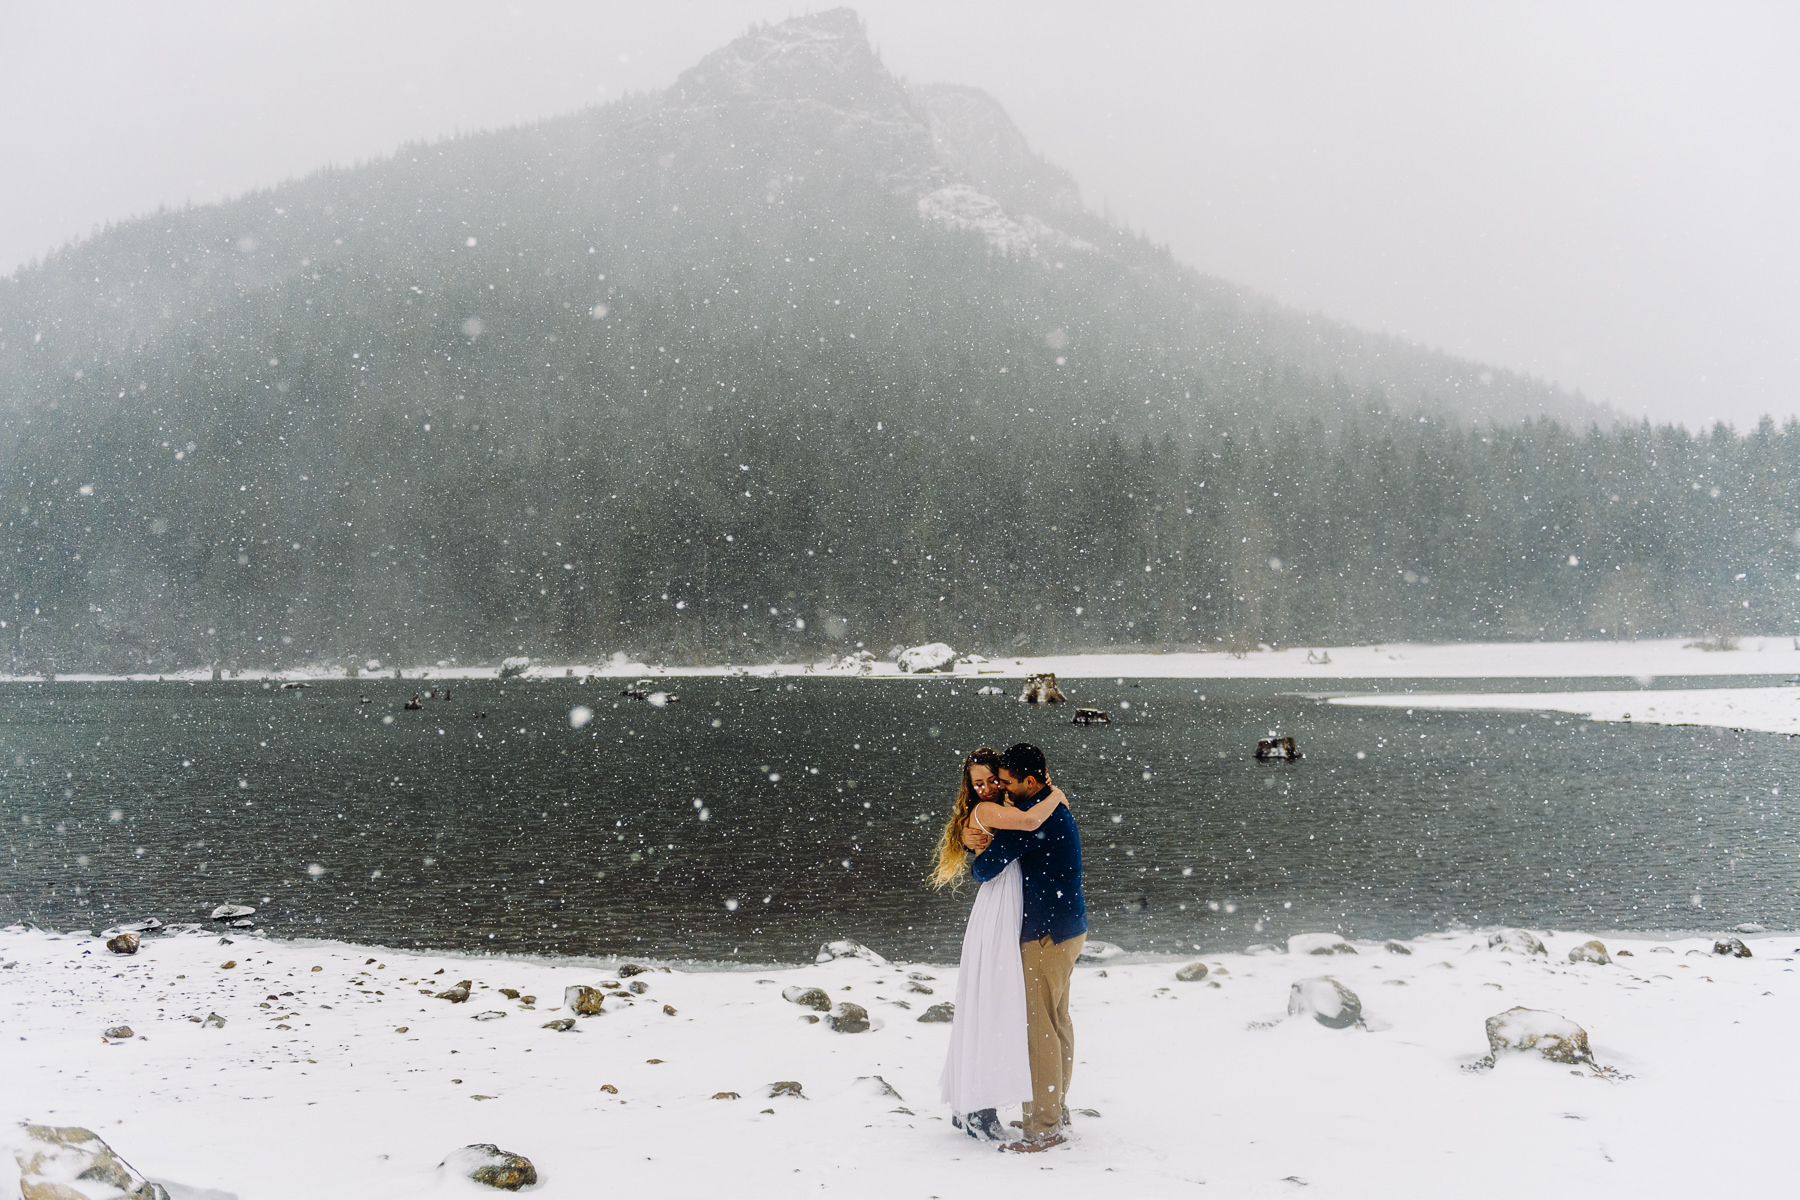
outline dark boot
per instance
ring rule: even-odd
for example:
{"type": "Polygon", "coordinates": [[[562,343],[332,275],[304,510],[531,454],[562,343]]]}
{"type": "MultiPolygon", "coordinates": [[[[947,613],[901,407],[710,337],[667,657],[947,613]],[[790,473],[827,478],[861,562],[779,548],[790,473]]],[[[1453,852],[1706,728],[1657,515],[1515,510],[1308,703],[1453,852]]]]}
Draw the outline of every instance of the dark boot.
{"type": "Polygon", "coordinates": [[[963,1127],[970,1136],[979,1140],[998,1141],[1005,1140],[1005,1131],[994,1108],[986,1108],[966,1115],[963,1119],[963,1127]]]}

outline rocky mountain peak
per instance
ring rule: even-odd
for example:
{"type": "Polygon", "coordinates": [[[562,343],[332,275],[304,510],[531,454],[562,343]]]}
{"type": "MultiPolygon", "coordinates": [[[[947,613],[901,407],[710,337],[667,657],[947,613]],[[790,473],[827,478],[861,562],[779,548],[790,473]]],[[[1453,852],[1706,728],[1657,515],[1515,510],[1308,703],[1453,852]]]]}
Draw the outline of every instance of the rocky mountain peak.
{"type": "Polygon", "coordinates": [[[903,85],[883,66],[869,42],[861,17],[850,8],[838,8],[756,27],[700,61],[679,77],[672,92],[677,100],[689,104],[736,104],[762,102],[819,104],[851,114],[919,121],[903,85]]]}

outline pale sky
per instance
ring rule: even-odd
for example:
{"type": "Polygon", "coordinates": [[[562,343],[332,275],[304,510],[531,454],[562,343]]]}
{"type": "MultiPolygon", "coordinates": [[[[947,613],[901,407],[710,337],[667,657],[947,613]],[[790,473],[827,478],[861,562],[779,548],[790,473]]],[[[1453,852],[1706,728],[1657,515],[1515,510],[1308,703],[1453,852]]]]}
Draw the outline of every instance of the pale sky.
{"type": "MultiPolygon", "coordinates": [[[[1005,105],[1036,149],[1073,172],[1091,206],[1167,245],[1181,261],[1307,309],[1555,381],[1631,414],[1696,426],[1800,412],[1800,4],[1403,0],[1301,3],[871,0],[858,6],[887,65],[907,79],[980,85],[1005,105]]],[[[165,205],[212,201],[310,172],[388,154],[405,142],[525,121],[671,83],[677,73],[757,20],[780,20],[808,7],[743,0],[468,3],[455,0],[101,3],[0,3],[0,273],[94,229],[165,205]]]]}

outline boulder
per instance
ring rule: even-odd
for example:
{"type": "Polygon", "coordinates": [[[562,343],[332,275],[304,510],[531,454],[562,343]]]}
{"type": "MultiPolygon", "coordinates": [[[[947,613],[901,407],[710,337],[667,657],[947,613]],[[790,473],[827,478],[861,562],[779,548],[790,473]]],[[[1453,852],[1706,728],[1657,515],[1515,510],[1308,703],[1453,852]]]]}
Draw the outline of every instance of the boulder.
{"type": "Polygon", "coordinates": [[[647,968],[633,963],[620,964],[616,971],[617,976],[621,979],[626,979],[646,972],[647,968]]]}
{"type": "Polygon", "coordinates": [[[1490,1049],[1489,1062],[1494,1061],[1503,1053],[1534,1053],[1550,1061],[1569,1065],[1594,1063],[1586,1031],[1573,1021],[1551,1012],[1518,1006],[1488,1018],[1486,1022],[1486,1033],[1490,1049]]]}
{"type": "Polygon", "coordinates": [[[1398,955],[1410,955],[1414,952],[1406,943],[1396,940],[1387,940],[1383,945],[1387,952],[1398,955]]]}
{"type": "Polygon", "coordinates": [[[1760,924],[1752,922],[1745,922],[1737,925],[1733,927],[1735,932],[1753,934],[1757,934],[1767,932],[1766,927],[1760,924]]]}
{"type": "Polygon", "coordinates": [[[1287,1012],[1289,1016],[1310,1015],[1321,1025],[1334,1029],[1350,1028],[1362,1022],[1362,1012],[1359,998],[1349,989],[1328,975],[1299,980],[1290,987],[1287,1012]]]}
{"type": "Polygon", "coordinates": [[[1078,955],[1078,962],[1103,962],[1117,957],[1125,953],[1122,948],[1112,943],[1090,938],[1085,943],[1078,955]]]}
{"type": "Polygon", "coordinates": [[[876,966],[885,967],[889,965],[888,960],[865,946],[851,940],[836,940],[822,945],[815,957],[815,962],[820,964],[840,958],[855,958],[864,960],[876,966]]]}
{"type": "Polygon", "coordinates": [[[957,655],[953,648],[941,641],[912,647],[902,651],[897,660],[899,669],[906,673],[948,672],[953,670],[957,655]]]}
{"type": "Polygon", "coordinates": [[[1715,955],[1743,958],[1752,957],[1752,952],[1744,942],[1735,937],[1715,942],[1712,950],[1715,955]]]}
{"type": "Polygon", "coordinates": [[[822,1012],[831,1010],[832,1002],[828,993],[821,988],[813,987],[790,986],[783,990],[782,997],[789,1002],[822,1012]]]}
{"type": "Polygon", "coordinates": [[[524,1157],[501,1150],[494,1144],[483,1143],[467,1145],[451,1153],[440,1165],[440,1170],[447,1170],[487,1186],[514,1191],[538,1183],[538,1176],[532,1163],[524,1157]]]}
{"type": "Polygon", "coordinates": [[[125,955],[132,955],[138,952],[140,944],[138,936],[132,933],[124,932],[109,939],[106,943],[107,949],[114,954],[125,955]]]}
{"type": "Polygon", "coordinates": [[[574,1018],[562,1018],[543,1024],[542,1028],[560,1032],[575,1030],[576,1022],[574,1018]]]}
{"type": "Polygon", "coordinates": [[[214,920],[234,920],[253,916],[257,910],[254,906],[231,904],[222,904],[214,908],[209,916],[214,920]]]}
{"type": "Polygon", "coordinates": [[[1502,929],[1489,934],[1487,945],[1489,949],[1531,955],[1547,955],[1548,951],[1543,942],[1530,932],[1520,929],[1502,929]]]}
{"type": "Polygon", "coordinates": [[[1185,982],[1197,982],[1205,979],[1209,969],[1205,963],[1195,962],[1186,965],[1178,969],[1175,976],[1178,981],[1185,982]]]}
{"type": "Polygon", "coordinates": [[[1610,964],[1611,958],[1602,942],[1596,939],[1588,941],[1570,949],[1568,953],[1568,961],[1575,963],[1585,962],[1600,965],[1610,964]]]}
{"type": "Polygon", "coordinates": [[[763,1094],[764,1098],[787,1097],[806,1098],[803,1094],[802,1085],[799,1081],[780,1081],[768,1084],[763,1094]]]}
{"type": "Polygon", "coordinates": [[[879,1074],[870,1076],[858,1077],[853,1081],[852,1090],[884,1099],[904,1100],[903,1096],[879,1074]]]}
{"type": "Polygon", "coordinates": [[[954,1003],[945,1002],[932,1005],[916,1019],[920,1023],[954,1023],[954,1003]]]}
{"type": "Polygon", "coordinates": [[[866,1009],[854,1003],[846,1001],[835,1005],[825,1019],[827,1024],[836,1032],[845,1033],[858,1033],[866,1031],[870,1028],[870,1020],[866,1009]]]}
{"type": "Polygon", "coordinates": [[[1328,955],[1357,954],[1355,948],[1339,935],[1332,933],[1304,933],[1291,936],[1287,942],[1289,954],[1328,955]]]}
{"type": "Polygon", "coordinates": [[[134,1036],[134,1031],[128,1026],[123,1025],[106,1029],[102,1036],[110,1040],[128,1040],[134,1036]]]}
{"type": "Polygon", "coordinates": [[[601,1015],[605,993],[587,985],[572,985],[565,988],[563,1003],[569,1010],[580,1016],[601,1015]]]}
{"type": "Polygon", "coordinates": [[[464,980],[459,982],[451,988],[436,994],[435,998],[442,999],[455,1003],[465,1003],[469,998],[473,980],[464,980]]]}
{"type": "Polygon", "coordinates": [[[56,1127],[25,1124],[14,1152],[19,1171],[20,1200],[126,1200],[169,1200],[169,1192],[159,1184],[151,1183],[132,1171],[98,1135],[82,1127],[56,1127]]]}
{"type": "Polygon", "coordinates": [[[503,680],[523,675],[529,668],[532,660],[527,656],[513,656],[504,658],[498,673],[498,678],[503,680]]]}
{"type": "Polygon", "coordinates": [[[215,1012],[209,1012],[208,1016],[202,1023],[203,1028],[224,1028],[226,1025],[226,1019],[215,1012]]]}

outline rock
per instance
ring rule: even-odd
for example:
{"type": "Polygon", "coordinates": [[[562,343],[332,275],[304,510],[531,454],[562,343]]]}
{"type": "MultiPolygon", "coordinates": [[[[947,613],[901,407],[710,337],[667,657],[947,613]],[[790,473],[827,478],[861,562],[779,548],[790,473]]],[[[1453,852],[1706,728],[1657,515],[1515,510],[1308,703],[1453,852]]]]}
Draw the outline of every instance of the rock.
{"type": "Polygon", "coordinates": [[[647,968],[637,964],[627,963],[621,965],[615,972],[620,979],[626,979],[646,972],[647,968]]]}
{"type": "Polygon", "coordinates": [[[472,1019],[479,1021],[487,1021],[504,1018],[507,1013],[497,1010],[488,1010],[474,1015],[472,1019]]]}
{"type": "Polygon", "coordinates": [[[569,1010],[581,1016],[601,1015],[605,993],[595,988],[585,985],[572,985],[565,988],[563,1003],[569,1010]]]}
{"type": "Polygon", "coordinates": [[[1351,990],[1329,976],[1321,976],[1301,980],[1291,985],[1288,1003],[1288,1016],[1309,1015],[1326,1028],[1341,1029],[1360,1024],[1362,1019],[1360,1000],[1351,990]]]}
{"type": "Polygon", "coordinates": [[[223,904],[215,908],[210,915],[212,920],[233,920],[254,915],[258,909],[252,906],[229,904],[223,904]]]}
{"type": "Polygon", "coordinates": [[[226,1024],[226,1019],[214,1012],[209,1012],[208,1017],[202,1022],[203,1028],[224,1028],[226,1024]]]}
{"type": "Polygon", "coordinates": [[[662,1008],[664,1015],[672,1017],[678,1015],[677,1011],[672,1005],[664,1004],[662,1008]]]}
{"type": "Polygon", "coordinates": [[[1596,939],[1588,941],[1569,950],[1567,959],[1572,963],[1584,962],[1605,965],[1610,963],[1611,958],[1602,942],[1596,939]]]}
{"type": "Polygon", "coordinates": [[[523,1006],[529,1007],[535,1004],[537,997],[530,995],[523,995],[518,998],[523,1006]]]}
{"type": "Polygon", "coordinates": [[[435,998],[446,1000],[455,1003],[463,1003],[469,999],[472,980],[464,980],[459,982],[451,988],[436,994],[435,998]]]}
{"type": "Polygon", "coordinates": [[[543,1024],[541,1028],[562,1032],[567,1032],[575,1029],[576,1023],[575,1018],[562,1018],[543,1024]]]}
{"type": "Polygon", "coordinates": [[[504,680],[522,675],[532,665],[529,656],[511,656],[504,658],[498,673],[498,679],[504,680]]]}
{"type": "Polygon", "coordinates": [[[883,1098],[891,1098],[897,1100],[903,1100],[902,1096],[880,1074],[862,1077],[857,1077],[853,1082],[853,1088],[859,1091],[871,1094],[883,1098]]]}
{"type": "Polygon", "coordinates": [[[1734,927],[1735,932],[1751,934],[1757,934],[1766,932],[1766,927],[1760,924],[1749,922],[1739,924],[1734,927]]]}
{"type": "Polygon", "coordinates": [[[1028,675],[1020,696],[1021,702],[1035,704],[1058,704],[1066,702],[1066,698],[1059,690],[1055,673],[1037,673],[1028,675]]]}
{"type": "Polygon", "coordinates": [[[1356,949],[1340,936],[1332,933],[1306,933],[1292,936],[1288,940],[1287,945],[1289,954],[1331,955],[1356,954],[1356,949]]]}
{"type": "Polygon", "coordinates": [[[766,1086],[763,1094],[765,1098],[772,1098],[786,1096],[798,1098],[804,1098],[801,1083],[797,1081],[779,1081],[766,1086]]]}
{"type": "Polygon", "coordinates": [[[829,994],[819,987],[801,987],[796,985],[785,988],[782,993],[783,1000],[820,1011],[827,1011],[833,1006],[829,994]]]}
{"type": "Polygon", "coordinates": [[[736,1100],[741,1098],[739,1093],[728,1091],[723,1091],[714,1094],[711,1098],[714,1100],[736,1100]]]}
{"type": "Polygon", "coordinates": [[[1738,938],[1733,937],[1722,941],[1715,942],[1713,948],[1713,954],[1717,955],[1744,958],[1752,957],[1752,953],[1748,946],[1738,938]]]}
{"type": "Polygon", "coordinates": [[[1206,979],[1209,969],[1205,963],[1195,962],[1185,965],[1177,970],[1175,977],[1179,982],[1196,982],[1206,979]]]}
{"type": "Polygon", "coordinates": [[[235,960],[228,960],[220,964],[220,969],[224,969],[227,970],[236,968],[237,964],[235,960]]]}
{"type": "Polygon", "coordinates": [[[648,992],[649,986],[647,982],[640,980],[633,980],[629,986],[629,991],[635,995],[641,995],[648,992]]]}
{"type": "Polygon", "coordinates": [[[164,928],[164,923],[157,918],[149,918],[142,921],[121,924],[105,931],[105,935],[109,936],[120,933],[131,933],[140,935],[159,931],[164,928]]]}
{"type": "Polygon", "coordinates": [[[517,1000],[520,995],[519,990],[508,988],[497,989],[504,998],[517,1000]]]}
{"type": "Polygon", "coordinates": [[[230,927],[241,929],[251,929],[255,927],[255,922],[251,919],[246,918],[229,922],[230,927]]]}
{"type": "Polygon", "coordinates": [[[1078,955],[1078,962],[1102,962],[1118,957],[1124,953],[1123,949],[1115,944],[1095,939],[1088,939],[1078,955]]]}
{"type": "Polygon", "coordinates": [[[1247,946],[1244,953],[1248,955],[1259,956],[1277,955],[1284,952],[1281,947],[1272,944],[1260,943],[1247,946]]]}
{"type": "Polygon", "coordinates": [[[899,669],[905,673],[950,672],[954,667],[956,652],[947,644],[938,642],[912,647],[902,651],[897,660],[899,669]]]}
{"type": "Polygon", "coordinates": [[[919,981],[914,980],[909,982],[906,990],[910,993],[928,995],[934,994],[934,989],[919,981]]]}
{"type": "Polygon", "coordinates": [[[986,685],[976,690],[976,694],[981,696],[996,695],[1001,695],[1005,694],[1005,690],[997,686],[990,685],[986,685]]]}
{"type": "Polygon", "coordinates": [[[1396,940],[1389,940],[1384,943],[1384,949],[1390,953],[1400,955],[1411,955],[1413,952],[1411,948],[1403,942],[1396,940]]]}
{"type": "Polygon", "coordinates": [[[854,1003],[846,1001],[835,1005],[826,1018],[826,1022],[834,1031],[847,1034],[867,1031],[870,1027],[869,1017],[866,1009],[854,1003]]]}
{"type": "Polygon", "coordinates": [[[1551,1061],[1566,1064],[1594,1064],[1586,1032],[1577,1024],[1558,1014],[1519,1006],[1486,1019],[1486,1033],[1490,1049],[1489,1062],[1495,1061],[1502,1052],[1533,1052],[1551,1061]]]}
{"type": "Polygon", "coordinates": [[[1665,945],[1660,945],[1651,948],[1650,953],[1655,953],[1674,954],[1673,948],[1665,945]]]}
{"type": "Polygon", "coordinates": [[[13,1150],[19,1170],[20,1200],[88,1200],[92,1198],[117,1196],[121,1200],[169,1200],[169,1192],[159,1184],[149,1182],[130,1169],[98,1135],[82,1127],[57,1127],[23,1124],[22,1137],[13,1150]]]}
{"type": "Polygon", "coordinates": [[[1489,934],[1487,945],[1489,949],[1505,952],[1513,952],[1528,955],[1547,955],[1548,951],[1543,942],[1530,932],[1520,929],[1502,929],[1489,934]]]}
{"type": "Polygon", "coordinates": [[[932,1005],[917,1018],[918,1023],[952,1023],[954,1019],[954,1003],[945,1002],[932,1005]]]}
{"type": "Polygon", "coordinates": [[[1259,739],[1254,756],[1259,761],[1271,761],[1290,762],[1299,760],[1302,756],[1297,749],[1295,739],[1290,736],[1273,736],[1259,739]]]}
{"type": "Polygon", "coordinates": [[[872,950],[854,941],[839,939],[822,945],[815,957],[815,962],[820,964],[840,958],[857,958],[878,966],[885,967],[889,965],[888,960],[872,950]]]}
{"type": "Polygon", "coordinates": [[[125,955],[132,955],[137,953],[140,945],[139,938],[134,934],[126,932],[113,937],[106,942],[107,949],[114,954],[125,955]]]}
{"type": "Polygon", "coordinates": [[[122,1025],[105,1030],[103,1036],[108,1039],[117,1040],[124,1040],[132,1038],[134,1034],[130,1027],[122,1025]]]}
{"type": "Polygon", "coordinates": [[[440,1165],[440,1170],[448,1170],[486,1186],[515,1191],[538,1182],[538,1176],[532,1163],[524,1157],[500,1150],[496,1145],[484,1143],[467,1145],[451,1153],[440,1165]]]}
{"type": "Polygon", "coordinates": [[[1105,710],[1090,708],[1076,708],[1071,723],[1077,725],[1110,725],[1110,716],[1105,710]]]}
{"type": "Polygon", "coordinates": [[[618,1095],[618,1090],[616,1086],[607,1083],[600,1086],[599,1090],[604,1093],[618,1095]]]}

